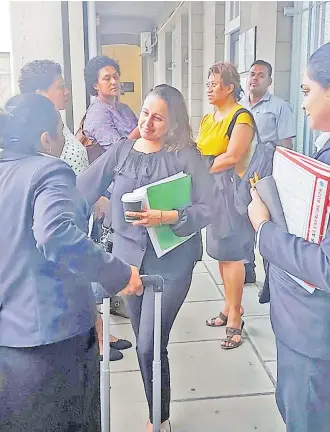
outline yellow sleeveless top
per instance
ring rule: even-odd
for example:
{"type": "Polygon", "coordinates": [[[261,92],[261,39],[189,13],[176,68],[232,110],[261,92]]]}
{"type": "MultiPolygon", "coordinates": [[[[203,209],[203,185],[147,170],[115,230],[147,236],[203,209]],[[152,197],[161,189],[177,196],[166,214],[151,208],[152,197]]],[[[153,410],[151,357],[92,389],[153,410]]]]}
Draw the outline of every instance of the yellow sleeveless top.
{"type": "MultiPolygon", "coordinates": [[[[204,116],[201,122],[197,139],[197,145],[202,155],[207,156],[218,156],[226,152],[229,144],[229,138],[227,135],[227,131],[234,115],[239,109],[243,108],[241,105],[237,104],[230,114],[218,121],[214,121],[214,112],[208,114],[204,116]]],[[[251,157],[252,141],[249,149],[243,158],[235,168],[238,175],[243,176],[251,157]]],[[[238,116],[235,124],[248,124],[253,128],[252,114],[243,113],[238,116]]]]}

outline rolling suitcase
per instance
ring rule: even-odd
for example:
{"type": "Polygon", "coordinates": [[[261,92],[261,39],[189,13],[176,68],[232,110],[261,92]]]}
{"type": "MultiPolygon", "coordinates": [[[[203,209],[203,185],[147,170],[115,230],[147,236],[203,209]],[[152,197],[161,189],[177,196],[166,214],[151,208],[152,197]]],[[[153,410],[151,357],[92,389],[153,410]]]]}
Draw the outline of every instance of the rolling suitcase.
{"type": "MultiPolygon", "coordinates": [[[[164,287],[164,280],[161,276],[155,275],[140,276],[145,290],[152,289],[154,293],[154,348],[153,371],[153,432],[159,432],[161,423],[161,359],[160,355],[161,347],[161,319],[162,295],[164,287]]],[[[103,358],[101,362],[100,384],[101,388],[101,416],[102,432],[110,432],[111,428],[110,415],[110,385],[109,350],[105,349],[103,353],[103,358]]],[[[110,298],[104,298],[102,306],[103,320],[103,343],[105,347],[109,346],[110,320],[110,298]]]]}

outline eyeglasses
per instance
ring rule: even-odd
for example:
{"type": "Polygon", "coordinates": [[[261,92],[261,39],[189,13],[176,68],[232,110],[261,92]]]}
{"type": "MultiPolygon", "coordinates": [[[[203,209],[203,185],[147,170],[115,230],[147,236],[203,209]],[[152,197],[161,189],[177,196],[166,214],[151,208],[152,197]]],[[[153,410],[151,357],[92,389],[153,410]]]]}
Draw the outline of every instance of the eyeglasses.
{"type": "Polygon", "coordinates": [[[220,83],[212,82],[208,82],[205,84],[207,88],[216,88],[219,84],[220,83]]]}

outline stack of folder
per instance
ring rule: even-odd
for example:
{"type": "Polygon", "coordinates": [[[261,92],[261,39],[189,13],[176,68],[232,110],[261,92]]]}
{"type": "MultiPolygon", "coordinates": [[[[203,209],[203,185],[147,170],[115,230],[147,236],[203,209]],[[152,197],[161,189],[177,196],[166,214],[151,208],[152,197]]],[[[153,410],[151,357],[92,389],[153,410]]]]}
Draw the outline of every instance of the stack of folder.
{"type": "MultiPolygon", "coordinates": [[[[328,226],[330,211],[330,166],[306,156],[282,147],[277,147],[274,157],[273,176],[265,178],[256,183],[256,188],[262,199],[270,210],[271,220],[283,229],[310,242],[319,244],[325,236],[328,226]]],[[[290,276],[309,292],[313,293],[316,287],[291,275],[290,276]]]]}
{"type": "MultiPolygon", "coordinates": [[[[155,209],[164,211],[185,208],[191,204],[191,176],[181,172],[179,173],[143,187],[135,190],[144,195],[143,201],[143,205],[150,209],[155,209]]],[[[180,237],[175,234],[169,225],[151,228],[147,228],[148,233],[158,258],[159,258],[191,238],[194,234],[187,237],[180,237]]]]}

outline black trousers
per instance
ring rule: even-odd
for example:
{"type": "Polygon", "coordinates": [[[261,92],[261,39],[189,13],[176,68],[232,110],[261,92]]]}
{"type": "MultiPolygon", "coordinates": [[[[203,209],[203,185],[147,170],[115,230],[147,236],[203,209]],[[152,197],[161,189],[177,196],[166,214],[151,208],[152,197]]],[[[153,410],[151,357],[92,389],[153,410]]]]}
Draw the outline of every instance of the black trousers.
{"type": "Polygon", "coordinates": [[[100,420],[100,377],[97,340],[94,328],[89,332],[61,342],[32,348],[18,348],[0,347],[0,432],[97,432],[101,431],[100,420]]]}
{"type": "MultiPolygon", "coordinates": [[[[161,344],[161,383],[162,387],[161,402],[161,421],[163,422],[169,419],[171,394],[170,385],[170,371],[167,347],[171,328],[178,313],[188,293],[191,284],[193,268],[193,263],[192,266],[180,271],[176,278],[175,275],[171,280],[163,274],[165,281],[164,291],[162,299],[162,321],[161,344]]],[[[152,401],[153,397],[152,390],[153,337],[154,325],[154,292],[148,288],[141,297],[133,296],[126,297],[125,300],[133,328],[136,337],[138,358],[149,408],[149,418],[152,423],[152,401]]],[[[147,274],[162,273],[153,270],[152,266],[144,265],[140,272],[142,274],[147,274]]]]}
{"type": "Polygon", "coordinates": [[[330,360],[322,360],[309,358],[292,350],[277,339],[277,350],[278,366],[276,397],[277,404],[283,419],[286,424],[286,430],[289,432],[330,432],[330,360]]]}

